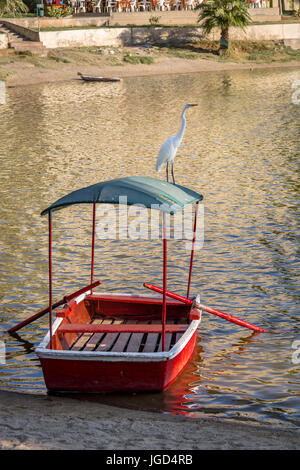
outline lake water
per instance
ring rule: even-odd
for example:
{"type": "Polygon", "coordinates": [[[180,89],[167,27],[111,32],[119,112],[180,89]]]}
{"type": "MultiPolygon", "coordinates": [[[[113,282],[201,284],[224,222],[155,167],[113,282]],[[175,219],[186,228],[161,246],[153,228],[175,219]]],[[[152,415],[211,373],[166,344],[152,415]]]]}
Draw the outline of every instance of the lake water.
{"type": "MultiPolygon", "coordinates": [[[[155,176],[154,165],[161,143],[179,130],[181,109],[187,101],[198,103],[198,107],[187,110],[187,129],[175,162],[176,181],[203,194],[205,238],[203,248],[195,253],[191,295],[200,293],[203,303],[222,310],[263,328],[276,330],[271,334],[257,334],[209,314],[204,314],[193,359],[177,380],[163,394],[111,395],[84,398],[120,406],[184,414],[192,418],[205,415],[300,427],[300,355],[295,347],[300,344],[299,317],[299,122],[300,105],[292,103],[293,83],[300,78],[298,69],[275,69],[182,75],[129,78],[119,83],[83,83],[79,81],[8,89],[6,105],[0,105],[0,187],[1,194],[0,279],[2,344],[5,348],[5,364],[0,365],[0,389],[31,393],[46,393],[40,366],[34,350],[47,330],[47,318],[36,321],[19,332],[19,338],[4,333],[8,327],[35,313],[48,304],[47,219],[39,217],[41,210],[70,191],[103,180],[132,175],[155,176]]],[[[97,240],[95,277],[103,280],[102,290],[146,293],[142,282],[161,284],[161,245],[156,241],[115,242],[97,240]]],[[[54,300],[89,283],[91,208],[76,206],[54,214],[53,242],[54,300]]],[[[188,275],[189,252],[172,239],[169,243],[168,289],[185,295],[188,275]]]]}

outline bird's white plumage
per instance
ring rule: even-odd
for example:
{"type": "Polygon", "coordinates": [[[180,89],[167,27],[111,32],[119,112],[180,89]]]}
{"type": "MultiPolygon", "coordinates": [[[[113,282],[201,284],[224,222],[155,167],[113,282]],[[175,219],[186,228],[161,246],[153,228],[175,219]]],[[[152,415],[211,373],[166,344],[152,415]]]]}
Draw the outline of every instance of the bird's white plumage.
{"type": "Polygon", "coordinates": [[[164,164],[168,161],[173,161],[175,157],[178,147],[179,146],[176,146],[175,136],[171,136],[163,143],[161,147],[157,158],[156,165],[156,171],[160,172],[164,164]]]}
{"type": "MultiPolygon", "coordinates": [[[[173,166],[173,162],[177,152],[179,146],[180,146],[184,133],[186,124],[185,113],[186,109],[192,106],[196,106],[195,104],[187,103],[184,107],[181,114],[181,118],[182,122],[181,127],[177,135],[169,137],[162,145],[159,151],[156,162],[156,171],[160,172],[164,164],[172,163],[172,171],[173,181],[174,183],[173,166]]],[[[167,176],[168,174],[168,168],[167,170],[167,176]]]]}

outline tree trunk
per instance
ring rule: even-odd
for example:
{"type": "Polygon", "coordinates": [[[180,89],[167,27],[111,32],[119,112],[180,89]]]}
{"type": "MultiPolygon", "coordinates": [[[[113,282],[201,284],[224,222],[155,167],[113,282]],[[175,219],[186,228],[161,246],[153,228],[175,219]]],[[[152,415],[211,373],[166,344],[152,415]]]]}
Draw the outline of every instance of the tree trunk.
{"type": "Polygon", "coordinates": [[[220,44],[219,55],[221,55],[227,52],[229,45],[229,27],[225,27],[221,29],[220,44]]]}

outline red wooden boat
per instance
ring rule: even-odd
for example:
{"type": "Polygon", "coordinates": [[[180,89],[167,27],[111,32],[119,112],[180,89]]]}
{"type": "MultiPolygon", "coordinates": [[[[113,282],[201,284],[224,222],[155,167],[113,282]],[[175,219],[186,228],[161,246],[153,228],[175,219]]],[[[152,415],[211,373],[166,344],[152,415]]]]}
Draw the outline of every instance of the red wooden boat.
{"type": "MultiPolygon", "coordinates": [[[[127,177],[99,183],[73,192],[63,197],[43,211],[42,215],[47,214],[49,219],[49,309],[49,331],[36,350],[41,363],[47,389],[53,391],[103,392],[124,391],[162,391],[172,383],[185,367],[194,351],[198,327],[201,320],[201,313],[195,300],[189,306],[181,301],[167,298],[167,243],[165,225],[165,213],[173,214],[190,204],[196,203],[194,232],[195,234],[198,204],[202,199],[201,195],[187,188],[152,178],[138,177],[127,177]],[[120,196],[126,197],[128,205],[142,204],[148,208],[154,207],[163,212],[163,284],[162,295],[141,295],[121,293],[103,293],[92,290],[102,281],[94,282],[94,259],[96,203],[118,203],[120,196]],[[91,284],[72,295],[53,305],[52,300],[52,213],[71,204],[89,203],[93,206],[91,272],[91,284]],[[53,308],[64,303],[64,307],[57,311],[55,320],[52,324],[53,308]]],[[[189,297],[195,237],[194,235],[187,292],[189,297]]]]}

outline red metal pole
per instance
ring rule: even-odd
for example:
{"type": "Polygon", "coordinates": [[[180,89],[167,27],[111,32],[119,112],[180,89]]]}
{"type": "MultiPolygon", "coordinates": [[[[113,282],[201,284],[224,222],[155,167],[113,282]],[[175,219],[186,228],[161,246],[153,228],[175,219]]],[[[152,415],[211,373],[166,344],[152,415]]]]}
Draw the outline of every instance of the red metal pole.
{"type": "Polygon", "coordinates": [[[198,214],[199,202],[196,203],[196,204],[194,220],[194,227],[193,238],[191,254],[190,261],[189,273],[188,284],[187,293],[186,297],[189,298],[190,286],[191,282],[192,268],[193,263],[194,251],[196,237],[197,219],[198,214]]]}
{"type": "Polygon", "coordinates": [[[167,248],[166,227],[166,215],[164,211],[163,216],[163,293],[162,322],[162,351],[165,351],[165,338],[166,318],[166,300],[167,278],[167,248]]]}
{"type": "Polygon", "coordinates": [[[50,349],[52,349],[52,214],[50,209],[49,211],[49,233],[48,248],[49,270],[49,324],[50,344],[50,349]]]}
{"type": "MultiPolygon", "coordinates": [[[[95,228],[96,210],[96,203],[93,203],[93,220],[92,239],[92,245],[91,264],[91,279],[90,283],[92,284],[93,283],[94,271],[94,259],[95,241],[95,228]]],[[[92,294],[92,290],[91,288],[91,292],[92,294]]]]}

